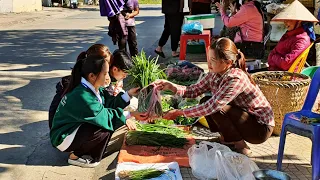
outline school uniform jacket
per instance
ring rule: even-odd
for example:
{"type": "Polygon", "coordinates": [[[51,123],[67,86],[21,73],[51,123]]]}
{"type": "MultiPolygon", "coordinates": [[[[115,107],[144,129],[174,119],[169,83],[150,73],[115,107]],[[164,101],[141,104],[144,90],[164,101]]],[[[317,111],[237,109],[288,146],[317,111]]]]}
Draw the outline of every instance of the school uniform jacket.
{"type": "Polygon", "coordinates": [[[65,95],[62,99],[55,114],[52,128],[50,132],[51,143],[56,147],[60,145],[66,137],[75,131],[80,125],[84,123],[88,123],[96,125],[100,127],[108,130],[113,131],[117,128],[125,124],[126,118],[123,113],[123,108],[130,104],[128,102],[124,101],[121,96],[124,93],[120,93],[118,96],[112,96],[107,92],[100,88],[100,95],[103,103],[100,103],[95,94],[88,88],[80,84],[71,92],[65,95]]]}

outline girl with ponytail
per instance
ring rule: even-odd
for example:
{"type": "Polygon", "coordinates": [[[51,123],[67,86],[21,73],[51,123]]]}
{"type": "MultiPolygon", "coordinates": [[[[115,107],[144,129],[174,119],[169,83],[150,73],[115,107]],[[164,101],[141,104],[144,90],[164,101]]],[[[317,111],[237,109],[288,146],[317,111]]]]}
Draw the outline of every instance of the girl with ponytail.
{"type": "Polygon", "coordinates": [[[255,84],[253,80],[247,72],[245,64],[245,58],[242,52],[238,50],[233,42],[227,38],[221,38],[212,42],[209,55],[210,59],[208,62],[209,72],[200,82],[190,86],[180,86],[165,80],[159,80],[155,82],[163,90],[170,90],[176,94],[186,98],[194,98],[201,95],[206,92],[211,91],[212,97],[205,97],[201,100],[202,104],[183,110],[177,109],[169,111],[164,117],[166,119],[175,119],[179,116],[192,117],[200,117],[205,116],[211,131],[220,133],[220,143],[230,146],[238,152],[249,156],[251,152],[245,141],[255,144],[260,144],[267,140],[271,135],[275,124],[272,109],[269,103],[261,91],[255,84]]]}
{"type": "Polygon", "coordinates": [[[68,163],[73,165],[90,168],[97,166],[104,155],[108,143],[115,129],[125,124],[131,129],[135,129],[135,122],[129,119],[132,115],[137,120],[147,120],[145,113],[123,111],[123,108],[127,106],[130,101],[123,96],[112,96],[106,91],[104,87],[110,84],[109,69],[109,64],[104,57],[97,55],[90,55],[83,59],[78,60],[72,71],[69,85],[65,92],[65,94],[61,100],[55,114],[50,132],[50,137],[52,145],[61,151],[66,152],[70,152],[68,163]],[[90,155],[93,160],[86,159],[82,155],[90,155]],[[113,103],[117,107],[111,107],[113,103]]]}
{"type": "MultiPolygon", "coordinates": [[[[70,82],[71,75],[67,75],[69,76],[62,77],[60,81],[56,84],[56,93],[51,103],[49,110],[49,115],[48,119],[49,123],[49,127],[51,130],[53,118],[57,109],[58,106],[70,82]]],[[[111,63],[111,57],[112,55],[108,47],[102,44],[94,44],[86,51],[81,52],[78,56],[77,58],[77,62],[86,58],[87,56],[92,55],[99,55],[105,58],[105,60],[109,63],[111,63]]]]}

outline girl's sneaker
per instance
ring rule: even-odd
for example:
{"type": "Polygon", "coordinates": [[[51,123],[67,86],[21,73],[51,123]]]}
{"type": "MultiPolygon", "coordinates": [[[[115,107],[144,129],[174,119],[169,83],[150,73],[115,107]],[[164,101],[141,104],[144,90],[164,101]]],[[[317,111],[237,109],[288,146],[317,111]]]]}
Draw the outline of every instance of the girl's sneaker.
{"type": "Polygon", "coordinates": [[[91,162],[93,161],[89,159],[79,158],[74,160],[69,158],[68,161],[69,164],[82,167],[87,168],[93,168],[99,165],[101,163],[99,162],[91,162]]]}

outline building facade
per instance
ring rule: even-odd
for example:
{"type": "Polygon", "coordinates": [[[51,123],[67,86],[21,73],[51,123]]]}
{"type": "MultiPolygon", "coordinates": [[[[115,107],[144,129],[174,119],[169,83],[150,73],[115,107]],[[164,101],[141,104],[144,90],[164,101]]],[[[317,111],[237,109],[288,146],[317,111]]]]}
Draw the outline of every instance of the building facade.
{"type": "Polygon", "coordinates": [[[38,11],[42,10],[42,0],[0,0],[0,13],[15,12],[25,12],[38,11]]]}

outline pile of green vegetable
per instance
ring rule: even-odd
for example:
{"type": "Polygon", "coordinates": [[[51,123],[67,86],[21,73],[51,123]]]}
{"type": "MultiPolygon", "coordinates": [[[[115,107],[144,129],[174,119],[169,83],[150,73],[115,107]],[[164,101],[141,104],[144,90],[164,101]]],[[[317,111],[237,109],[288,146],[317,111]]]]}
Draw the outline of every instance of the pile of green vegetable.
{"type": "Polygon", "coordinates": [[[128,70],[128,74],[130,75],[132,79],[130,83],[130,85],[135,85],[135,87],[140,86],[138,87],[143,87],[142,88],[147,86],[151,83],[158,79],[166,79],[166,75],[163,69],[161,69],[159,65],[157,63],[158,59],[152,58],[151,60],[150,55],[147,59],[145,52],[142,50],[137,56],[133,57],[133,66],[132,68],[128,70]]]}
{"type": "Polygon", "coordinates": [[[154,122],[154,124],[166,126],[171,126],[175,124],[173,120],[160,119],[156,119],[154,122]]]}
{"type": "Polygon", "coordinates": [[[306,124],[319,123],[320,123],[320,118],[310,118],[303,116],[301,118],[301,122],[306,124]]]}
{"type": "MultiPolygon", "coordinates": [[[[196,99],[181,99],[183,100],[170,96],[166,96],[168,97],[162,98],[161,103],[162,108],[163,112],[165,112],[174,109],[184,109],[189,108],[195,106],[199,104],[199,101],[196,99]]],[[[177,117],[174,121],[175,124],[180,125],[190,125],[194,123],[197,119],[198,118],[191,118],[180,116],[181,117],[177,117]]],[[[159,124],[165,124],[167,123],[163,122],[159,124]]]]}
{"type": "Polygon", "coordinates": [[[138,170],[134,170],[132,171],[128,170],[120,171],[118,175],[119,176],[121,180],[142,180],[155,178],[160,176],[165,173],[165,170],[158,170],[153,168],[149,168],[149,169],[138,170]]]}
{"type": "Polygon", "coordinates": [[[188,142],[186,138],[185,139],[186,134],[184,131],[176,127],[154,124],[139,124],[138,122],[137,127],[138,129],[135,131],[130,131],[127,133],[126,140],[126,144],[129,145],[136,145],[157,146],[161,146],[177,148],[182,148],[188,142]]]}

